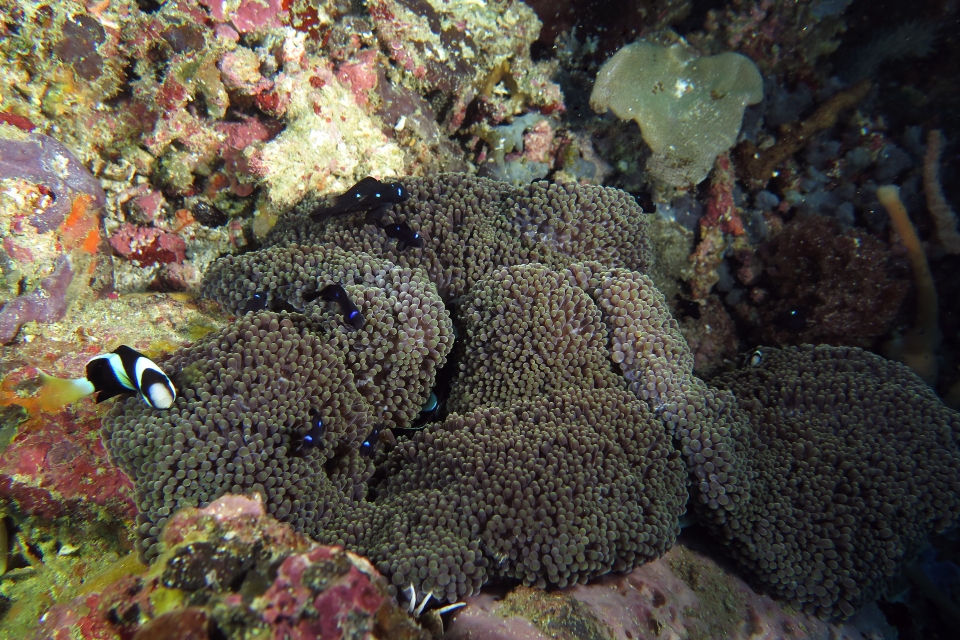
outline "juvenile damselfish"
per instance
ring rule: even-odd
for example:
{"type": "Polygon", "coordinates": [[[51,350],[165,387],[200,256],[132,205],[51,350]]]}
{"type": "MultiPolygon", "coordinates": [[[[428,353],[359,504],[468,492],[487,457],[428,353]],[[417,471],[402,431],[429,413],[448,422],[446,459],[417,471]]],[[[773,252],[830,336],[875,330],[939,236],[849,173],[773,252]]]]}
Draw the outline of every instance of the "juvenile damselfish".
{"type": "Polygon", "coordinates": [[[374,455],[382,428],[379,425],[374,427],[361,444],[359,451],[361,455],[370,457],[374,455]]]}
{"type": "Polygon", "coordinates": [[[355,329],[359,330],[363,326],[365,321],[361,313],[354,303],[350,300],[349,296],[340,284],[329,284],[313,294],[307,294],[303,296],[306,302],[310,302],[317,299],[322,299],[328,302],[336,302],[338,305],[346,323],[355,329]]]}
{"type": "Polygon", "coordinates": [[[319,414],[311,410],[310,417],[309,430],[293,443],[293,453],[303,455],[320,445],[325,431],[325,425],[319,414]]]}
{"type": "Polygon", "coordinates": [[[415,231],[405,222],[387,224],[377,221],[376,225],[385,232],[389,238],[397,240],[397,251],[404,251],[407,247],[422,248],[424,244],[423,238],[419,233],[415,231]]]}
{"type": "Polygon", "coordinates": [[[86,365],[86,377],[71,379],[61,379],[39,372],[42,385],[38,399],[42,409],[51,410],[67,405],[93,393],[97,394],[97,403],[119,395],[128,394],[138,394],[149,407],[156,409],[169,409],[177,398],[175,387],[170,379],[157,364],[139,352],[126,345],[121,345],[112,352],[91,358],[86,365]]]}
{"type": "Polygon", "coordinates": [[[368,175],[345,193],[335,197],[333,206],[319,209],[310,214],[311,219],[316,222],[321,222],[330,217],[351,213],[362,212],[367,212],[366,223],[371,224],[377,223],[392,205],[401,203],[409,199],[410,195],[406,188],[396,182],[384,183],[368,175]]]}

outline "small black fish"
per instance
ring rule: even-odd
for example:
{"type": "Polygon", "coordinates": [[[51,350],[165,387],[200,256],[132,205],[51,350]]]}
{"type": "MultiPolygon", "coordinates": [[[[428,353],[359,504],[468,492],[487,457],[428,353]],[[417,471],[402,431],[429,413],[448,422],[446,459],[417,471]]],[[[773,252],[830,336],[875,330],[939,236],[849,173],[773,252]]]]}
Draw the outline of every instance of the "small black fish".
{"type": "Polygon", "coordinates": [[[397,240],[397,251],[403,251],[408,247],[422,248],[424,245],[423,237],[417,232],[410,228],[406,222],[385,224],[378,220],[376,224],[379,228],[383,230],[388,237],[397,240]]]}
{"type": "Polygon", "coordinates": [[[319,414],[315,411],[311,409],[310,416],[310,428],[293,446],[294,453],[299,454],[303,454],[319,445],[325,432],[325,426],[319,414]]]}
{"type": "Polygon", "coordinates": [[[678,292],[675,296],[678,312],[681,316],[690,317],[696,320],[701,319],[701,309],[700,304],[695,301],[685,300],[678,292]]]}
{"type": "Polygon", "coordinates": [[[789,331],[798,332],[806,330],[808,326],[808,311],[806,307],[802,306],[798,306],[779,313],[774,316],[774,322],[779,326],[789,331]]]}
{"type": "Polygon", "coordinates": [[[267,293],[263,292],[258,292],[253,294],[239,310],[240,315],[244,315],[250,313],[254,313],[268,309],[272,311],[279,312],[284,311],[294,313],[302,311],[302,309],[298,309],[283,299],[276,297],[270,300],[267,293]]]}
{"type": "Polygon", "coordinates": [[[409,199],[410,194],[401,184],[394,182],[384,183],[368,175],[345,193],[334,198],[334,205],[317,210],[309,215],[314,222],[321,222],[333,216],[364,211],[368,212],[367,224],[380,219],[385,211],[389,209],[392,205],[401,203],[409,199]]]}
{"type": "Polygon", "coordinates": [[[364,456],[372,456],[375,452],[381,430],[381,426],[377,426],[372,429],[370,433],[360,446],[359,453],[364,456]]]}
{"type": "Polygon", "coordinates": [[[155,409],[167,409],[172,406],[177,396],[175,388],[169,377],[150,359],[128,346],[122,345],[110,353],[94,357],[86,364],[86,378],[62,379],[40,372],[41,381],[40,402],[43,407],[62,406],[76,401],[85,396],[96,393],[96,402],[100,403],[117,395],[138,393],[147,405],[155,409]]]}
{"type": "Polygon", "coordinates": [[[258,292],[251,295],[251,296],[239,311],[243,314],[265,310],[268,306],[269,302],[268,295],[263,292],[258,292]]]}
{"type": "Polygon", "coordinates": [[[329,302],[336,302],[339,306],[341,312],[344,316],[345,322],[355,329],[359,330],[363,326],[365,321],[359,309],[355,306],[342,286],[338,284],[331,284],[324,287],[317,292],[303,295],[304,302],[311,302],[319,298],[329,302]]]}

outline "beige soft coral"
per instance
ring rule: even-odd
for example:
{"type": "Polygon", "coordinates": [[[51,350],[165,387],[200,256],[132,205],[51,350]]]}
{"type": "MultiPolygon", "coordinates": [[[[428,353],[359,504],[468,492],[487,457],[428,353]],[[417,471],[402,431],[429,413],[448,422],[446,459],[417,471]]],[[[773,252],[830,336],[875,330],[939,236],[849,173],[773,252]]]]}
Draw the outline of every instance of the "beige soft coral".
{"type": "Polygon", "coordinates": [[[933,385],[937,377],[936,349],[940,344],[942,337],[938,322],[938,301],[936,289],[926,256],[915,229],[899,196],[899,186],[885,185],[877,189],[877,196],[881,204],[887,209],[892,223],[907,251],[918,290],[916,322],[904,335],[887,342],[886,355],[905,364],[926,382],[933,385]]]}

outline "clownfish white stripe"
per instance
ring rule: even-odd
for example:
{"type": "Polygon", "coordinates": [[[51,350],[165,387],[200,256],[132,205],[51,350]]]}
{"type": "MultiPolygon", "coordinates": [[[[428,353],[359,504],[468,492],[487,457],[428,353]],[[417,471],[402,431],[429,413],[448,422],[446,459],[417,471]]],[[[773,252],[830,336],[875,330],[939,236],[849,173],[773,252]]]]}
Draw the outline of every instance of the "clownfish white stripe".
{"type": "Polygon", "coordinates": [[[156,371],[164,377],[166,376],[152,361],[145,357],[140,357],[135,362],[135,373],[134,377],[136,381],[136,387],[142,390],[143,386],[143,378],[145,371],[150,370],[156,371]]]}
{"type": "Polygon", "coordinates": [[[103,356],[97,356],[104,358],[109,364],[111,369],[116,377],[118,382],[123,386],[132,391],[136,391],[137,388],[125,370],[121,357],[114,352],[103,356]]]}

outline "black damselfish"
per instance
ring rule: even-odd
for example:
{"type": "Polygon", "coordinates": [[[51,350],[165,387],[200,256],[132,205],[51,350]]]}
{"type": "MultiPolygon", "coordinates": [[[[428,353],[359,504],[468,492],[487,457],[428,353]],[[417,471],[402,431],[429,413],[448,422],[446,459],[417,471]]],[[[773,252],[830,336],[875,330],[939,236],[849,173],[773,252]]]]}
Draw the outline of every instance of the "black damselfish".
{"type": "Polygon", "coordinates": [[[385,212],[393,205],[406,201],[410,196],[409,192],[399,183],[384,183],[372,177],[365,177],[344,194],[335,197],[333,206],[317,210],[310,214],[311,219],[316,222],[321,222],[327,218],[339,215],[364,211],[369,212],[365,221],[369,224],[380,220],[385,212]]]}
{"type": "Polygon", "coordinates": [[[381,426],[375,426],[365,440],[361,444],[359,451],[360,454],[364,456],[372,456],[375,452],[381,430],[381,426]]]}
{"type": "Polygon", "coordinates": [[[408,247],[422,248],[424,244],[422,236],[411,228],[406,222],[387,224],[377,221],[376,225],[383,230],[388,237],[397,240],[397,251],[403,251],[408,247]]]}
{"type": "Polygon", "coordinates": [[[293,452],[296,454],[304,454],[320,445],[325,431],[325,426],[322,419],[318,413],[311,409],[310,416],[310,430],[293,443],[293,452]]]}
{"type": "Polygon", "coordinates": [[[346,292],[340,284],[329,284],[313,294],[306,294],[302,297],[307,303],[317,299],[322,299],[329,302],[336,302],[339,306],[341,312],[344,316],[345,322],[355,329],[359,330],[363,326],[365,321],[360,311],[353,303],[346,292]]]}
{"type": "Polygon", "coordinates": [[[40,392],[40,403],[44,408],[67,405],[95,392],[97,403],[119,395],[137,393],[149,407],[156,409],[169,409],[177,398],[175,387],[167,375],[150,359],[128,346],[122,345],[110,353],[94,357],[86,364],[86,377],[71,379],[55,378],[40,371],[40,377],[43,385],[40,392]]]}

